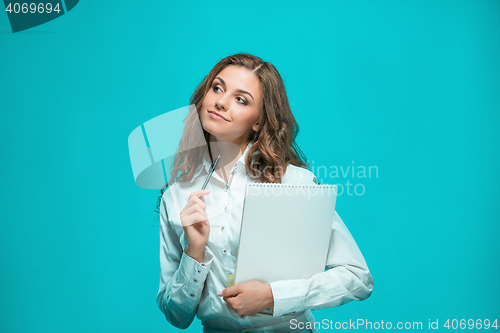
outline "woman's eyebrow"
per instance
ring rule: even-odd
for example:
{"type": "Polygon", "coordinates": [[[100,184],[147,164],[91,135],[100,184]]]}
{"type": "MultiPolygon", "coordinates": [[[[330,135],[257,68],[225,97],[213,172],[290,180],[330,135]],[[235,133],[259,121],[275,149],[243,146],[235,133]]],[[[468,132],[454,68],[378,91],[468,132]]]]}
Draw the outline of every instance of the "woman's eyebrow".
{"type": "MultiPolygon", "coordinates": [[[[247,94],[251,96],[253,100],[255,98],[247,91],[240,89],[235,90],[240,93],[247,94]]],[[[215,78],[219,80],[220,80],[222,84],[225,88],[226,85],[225,82],[222,78],[218,77],[215,78]]]]}

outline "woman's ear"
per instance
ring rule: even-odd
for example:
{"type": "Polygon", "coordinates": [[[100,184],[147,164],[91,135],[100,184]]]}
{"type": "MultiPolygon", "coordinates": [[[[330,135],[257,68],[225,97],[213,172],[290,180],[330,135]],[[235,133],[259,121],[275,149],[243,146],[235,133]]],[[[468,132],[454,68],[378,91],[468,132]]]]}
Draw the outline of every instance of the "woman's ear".
{"type": "Polygon", "coordinates": [[[252,129],[255,131],[259,131],[257,130],[261,127],[257,124],[259,124],[259,122],[256,122],[252,127],[252,129]]]}

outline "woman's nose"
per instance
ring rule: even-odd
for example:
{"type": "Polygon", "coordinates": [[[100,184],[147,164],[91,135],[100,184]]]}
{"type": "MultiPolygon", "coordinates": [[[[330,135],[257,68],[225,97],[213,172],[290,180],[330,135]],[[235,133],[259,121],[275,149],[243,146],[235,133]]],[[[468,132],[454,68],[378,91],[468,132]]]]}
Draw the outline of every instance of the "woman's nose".
{"type": "Polygon", "coordinates": [[[221,100],[223,99],[218,99],[220,100],[216,101],[216,107],[220,109],[224,109],[224,110],[226,109],[225,104],[226,103],[221,100]]]}

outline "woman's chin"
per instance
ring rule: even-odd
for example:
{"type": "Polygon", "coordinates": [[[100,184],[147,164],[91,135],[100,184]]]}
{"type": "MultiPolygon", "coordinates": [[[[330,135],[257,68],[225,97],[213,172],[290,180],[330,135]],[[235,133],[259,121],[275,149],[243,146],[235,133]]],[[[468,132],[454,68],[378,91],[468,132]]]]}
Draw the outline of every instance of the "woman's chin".
{"type": "Polygon", "coordinates": [[[218,127],[217,125],[210,122],[205,122],[207,123],[202,124],[202,126],[206,132],[207,132],[213,136],[216,137],[222,137],[225,132],[217,128],[218,127]]]}

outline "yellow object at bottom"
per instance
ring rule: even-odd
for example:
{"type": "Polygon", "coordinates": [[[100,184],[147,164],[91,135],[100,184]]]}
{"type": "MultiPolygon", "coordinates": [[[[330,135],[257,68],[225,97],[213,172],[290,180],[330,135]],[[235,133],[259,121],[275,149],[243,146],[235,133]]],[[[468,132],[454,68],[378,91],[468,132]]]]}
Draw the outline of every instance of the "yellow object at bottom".
{"type": "Polygon", "coordinates": [[[233,274],[228,274],[228,287],[234,286],[235,285],[234,281],[235,279],[235,275],[233,274]]]}

